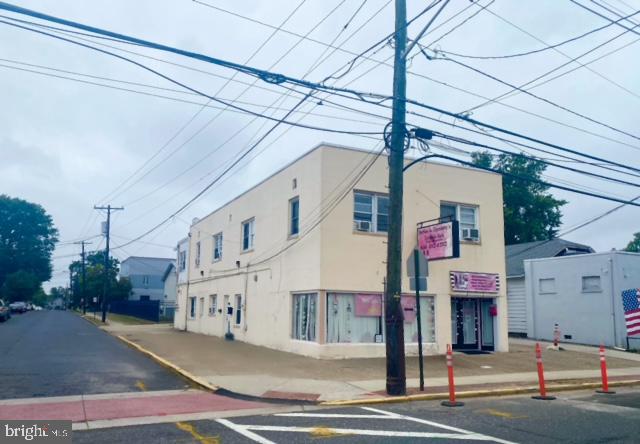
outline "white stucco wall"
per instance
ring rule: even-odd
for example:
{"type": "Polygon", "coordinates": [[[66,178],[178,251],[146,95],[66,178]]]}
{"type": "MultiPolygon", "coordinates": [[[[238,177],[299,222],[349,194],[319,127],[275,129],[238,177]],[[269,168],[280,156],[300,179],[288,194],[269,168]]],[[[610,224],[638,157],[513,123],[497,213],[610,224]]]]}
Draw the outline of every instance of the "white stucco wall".
{"type": "MultiPolygon", "coordinates": [[[[385,272],[386,235],[353,232],[353,190],[345,188],[345,178],[354,176],[369,155],[361,151],[328,147],[314,150],[250,190],[191,226],[189,249],[189,285],[178,285],[179,308],[175,322],[176,328],[220,336],[227,330],[224,314],[197,313],[193,319],[188,316],[187,296],[204,297],[208,308],[210,295],[216,294],[220,309],[227,294],[232,301],[235,294],[242,294],[243,300],[241,325],[230,328],[238,340],[317,357],[384,356],[384,344],[322,344],[326,338],[326,292],[331,291],[364,292],[382,292],[385,272]],[[319,343],[292,340],[292,296],[293,292],[315,292],[319,294],[317,318],[319,343]],[[300,241],[287,236],[290,199],[296,196],[300,199],[300,241]],[[241,252],[241,221],[255,217],[255,246],[252,252],[241,252]],[[213,262],[213,235],[223,231],[223,256],[221,261],[213,262]],[[201,264],[195,267],[195,244],[201,241],[201,264]],[[344,198],[335,205],[342,193],[344,198]],[[294,178],[298,186],[293,189],[294,178]]],[[[405,174],[405,206],[403,256],[407,259],[416,245],[416,226],[418,222],[439,217],[441,201],[478,205],[481,243],[461,245],[461,258],[431,263],[427,295],[434,295],[436,316],[436,344],[426,344],[426,353],[443,353],[451,339],[451,319],[449,270],[498,273],[503,284],[496,298],[498,313],[495,323],[496,350],[504,351],[508,349],[501,183],[500,176],[470,169],[436,164],[419,164],[405,174]]],[[[387,193],[387,160],[383,155],[355,186],[357,190],[387,193]]],[[[403,293],[410,294],[408,278],[403,274],[403,293]]],[[[417,344],[408,344],[407,354],[416,353],[417,344]]]]}

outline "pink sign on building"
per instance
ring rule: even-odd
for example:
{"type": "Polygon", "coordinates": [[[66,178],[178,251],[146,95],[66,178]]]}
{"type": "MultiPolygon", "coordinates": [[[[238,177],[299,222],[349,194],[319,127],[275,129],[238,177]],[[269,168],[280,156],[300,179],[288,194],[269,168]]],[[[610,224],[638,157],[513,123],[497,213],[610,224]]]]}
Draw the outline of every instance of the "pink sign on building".
{"type": "Polygon", "coordinates": [[[418,228],[418,245],[427,260],[432,260],[459,257],[458,224],[455,220],[448,222],[431,225],[418,228]]]}
{"type": "Polygon", "coordinates": [[[412,323],[415,321],[417,314],[417,307],[416,300],[414,296],[401,296],[401,305],[403,310],[404,318],[404,323],[412,323]]]}
{"type": "Polygon", "coordinates": [[[365,317],[378,317],[382,316],[382,294],[355,294],[355,315],[365,317]]]}
{"type": "Polygon", "coordinates": [[[450,274],[451,287],[453,291],[462,292],[493,293],[499,292],[500,288],[499,274],[487,273],[465,272],[451,271],[450,274]]]}

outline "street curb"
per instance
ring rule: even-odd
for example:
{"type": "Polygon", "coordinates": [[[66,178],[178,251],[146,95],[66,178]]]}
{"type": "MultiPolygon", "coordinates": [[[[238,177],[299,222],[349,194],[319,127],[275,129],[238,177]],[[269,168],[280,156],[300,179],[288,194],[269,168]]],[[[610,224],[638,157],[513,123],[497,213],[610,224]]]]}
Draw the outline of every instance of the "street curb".
{"type": "Polygon", "coordinates": [[[220,387],[213,385],[201,378],[196,376],[184,369],[163,358],[151,351],[146,349],[135,342],[131,341],[120,335],[113,335],[130,347],[150,357],[163,366],[172,370],[199,386],[216,393],[220,388],[220,387]]]}
{"type": "Polygon", "coordinates": [[[318,405],[318,403],[313,401],[292,399],[272,398],[244,394],[232,391],[219,386],[214,385],[165,359],[134,342],[120,335],[111,334],[115,337],[123,342],[130,347],[150,357],[160,364],[176,372],[193,383],[219,395],[249,401],[277,404],[289,404],[318,405]]]}
{"type": "MultiPolygon", "coordinates": [[[[450,394],[443,392],[442,393],[420,394],[403,396],[366,399],[326,401],[320,403],[321,406],[352,406],[374,404],[389,404],[416,401],[437,400],[448,399],[450,394]]],[[[456,392],[456,398],[470,398],[483,397],[504,396],[533,393],[538,392],[539,388],[536,386],[514,388],[468,391],[456,392]]],[[[602,384],[598,382],[591,382],[587,383],[559,384],[547,386],[547,392],[572,391],[601,388],[602,384]]],[[[629,380],[627,381],[615,381],[609,382],[609,387],[620,387],[640,385],[640,380],[629,380]]]]}

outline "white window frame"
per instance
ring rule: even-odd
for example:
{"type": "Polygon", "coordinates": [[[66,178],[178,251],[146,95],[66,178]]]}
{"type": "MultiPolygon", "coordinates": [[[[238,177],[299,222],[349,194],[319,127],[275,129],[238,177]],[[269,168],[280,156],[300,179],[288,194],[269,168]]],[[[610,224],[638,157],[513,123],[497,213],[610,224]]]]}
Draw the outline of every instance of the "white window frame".
{"type": "Polygon", "coordinates": [[[241,223],[241,246],[242,252],[246,252],[254,250],[255,234],[255,218],[251,218],[246,220],[241,223]],[[247,248],[245,248],[245,226],[249,226],[249,232],[248,239],[247,248]]]}
{"type": "MultiPolygon", "coordinates": [[[[291,327],[292,328],[291,335],[292,339],[300,341],[311,342],[318,342],[319,326],[319,305],[320,297],[318,292],[309,292],[307,293],[292,293],[291,310],[292,314],[291,321],[292,322],[291,327]],[[296,337],[296,327],[297,323],[295,318],[298,313],[296,309],[296,298],[301,298],[304,297],[308,300],[313,299],[314,312],[313,315],[313,332],[310,332],[312,337],[296,337]]],[[[311,318],[307,318],[307,328],[309,328],[309,323],[311,318]]]]}
{"type": "Polygon", "coordinates": [[[455,220],[457,220],[459,224],[460,232],[460,241],[470,243],[480,243],[481,239],[481,232],[479,224],[479,206],[471,204],[465,204],[447,201],[443,201],[440,203],[440,207],[445,206],[455,207],[455,220]],[[471,228],[478,230],[478,240],[465,240],[462,235],[463,229],[468,227],[463,227],[463,224],[461,220],[461,208],[466,208],[474,210],[474,226],[471,228]]]}
{"type": "Polygon", "coordinates": [[[223,250],[223,234],[224,233],[220,232],[212,236],[213,241],[212,256],[212,262],[217,262],[222,260],[223,250]]]}
{"type": "Polygon", "coordinates": [[[234,306],[233,304],[234,310],[233,317],[234,326],[240,326],[242,323],[242,295],[240,294],[235,294],[234,297],[234,306]]]}
{"type": "Polygon", "coordinates": [[[195,247],[196,247],[195,258],[195,267],[198,268],[199,268],[200,264],[201,248],[201,242],[199,241],[197,241],[195,247]]]}
{"type": "Polygon", "coordinates": [[[538,278],[538,294],[556,294],[556,279],[553,277],[549,278],[538,278]]]}
{"type": "Polygon", "coordinates": [[[188,306],[189,314],[189,318],[191,319],[195,319],[196,311],[197,310],[196,303],[196,297],[194,296],[190,296],[189,299],[189,308],[188,306]]]}
{"type": "Polygon", "coordinates": [[[289,208],[288,231],[288,237],[296,237],[299,235],[300,227],[300,202],[299,195],[289,200],[289,208]],[[293,209],[294,203],[297,203],[297,214],[295,218],[295,232],[293,232],[294,226],[294,213],[293,209]]]}
{"type": "Polygon", "coordinates": [[[198,318],[202,318],[204,314],[205,299],[204,297],[200,297],[198,303],[199,301],[198,314],[198,318]]]}
{"type": "Polygon", "coordinates": [[[582,293],[599,293],[603,291],[602,288],[602,277],[599,275],[592,274],[594,275],[583,275],[581,278],[581,283],[582,293]],[[590,278],[598,278],[598,287],[596,288],[586,288],[585,285],[585,279],[589,279],[590,278]]]}
{"type": "Polygon", "coordinates": [[[377,233],[386,234],[388,231],[389,215],[387,212],[387,231],[382,231],[378,229],[378,205],[379,207],[378,200],[381,198],[385,198],[389,201],[389,195],[384,193],[380,193],[358,190],[354,190],[353,199],[353,209],[352,214],[353,218],[354,232],[361,233],[377,233]],[[371,197],[371,218],[369,231],[359,230],[357,227],[358,219],[355,218],[356,208],[355,209],[356,201],[356,195],[365,195],[371,197]]]}
{"type": "Polygon", "coordinates": [[[218,301],[218,296],[217,294],[213,294],[209,296],[209,310],[208,312],[209,316],[215,316],[217,315],[218,301]]]}

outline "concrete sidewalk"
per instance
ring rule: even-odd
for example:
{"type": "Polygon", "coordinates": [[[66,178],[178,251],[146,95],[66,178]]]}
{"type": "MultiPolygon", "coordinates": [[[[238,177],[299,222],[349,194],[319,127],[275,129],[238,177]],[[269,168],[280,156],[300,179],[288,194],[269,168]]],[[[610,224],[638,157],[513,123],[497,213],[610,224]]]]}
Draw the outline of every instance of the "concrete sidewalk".
{"type": "MultiPolygon", "coordinates": [[[[102,328],[155,354],[210,384],[237,393],[259,397],[316,401],[367,399],[381,396],[385,389],[385,360],[380,358],[335,360],[320,360],[220,338],[175,330],[171,325],[123,325],[112,323],[102,328]]],[[[510,388],[529,387],[537,383],[537,376],[533,341],[514,340],[510,346],[511,352],[476,355],[454,354],[456,382],[459,391],[493,388],[510,388]]],[[[598,381],[600,370],[596,347],[568,346],[566,351],[542,351],[547,381],[598,381]]],[[[640,355],[613,350],[607,350],[607,362],[611,380],[640,379],[640,355]]],[[[427,356],[425,360],[425,385],[430,393],[446,392],[447,382],[445,356],[427,356]]],[[[415,393],[418,385],[418,361],[416,357],[407,357],[407,384],[410,392],[415,393]]]]}

